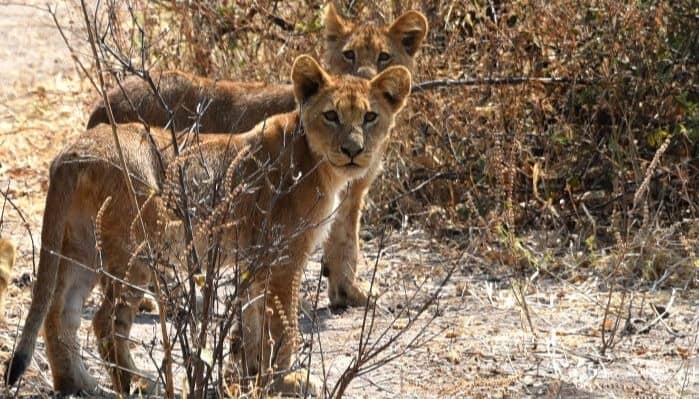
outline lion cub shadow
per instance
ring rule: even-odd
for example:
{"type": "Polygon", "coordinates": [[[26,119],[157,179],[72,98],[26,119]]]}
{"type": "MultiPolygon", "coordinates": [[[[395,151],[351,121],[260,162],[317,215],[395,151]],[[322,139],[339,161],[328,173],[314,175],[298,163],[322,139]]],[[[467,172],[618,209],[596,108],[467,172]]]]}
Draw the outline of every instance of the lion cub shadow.
{"type": "Polygon", "coordinates": [[[363,314],[365,308],[355,308],[342,306],[340,307],[327,304],[321,305],[320,303],[315,309],[312,302],[302,297],[299,302],[299,329],[304,335],[324,331],[330,328],[328,322],[335,319],[341,315],[345,318],[352,318],[351,314],[355,313],[359,315],[363,314]]]}
{"type": "MultiPolygon", "coordinates": [[[[347,307],[334,307],[330,305],[318,306],[315,310],[312,301],[301,298],[299,302],[299,311],[298,315],[301,331],[304,333],[309,333],[314,330],[313,325],[316,324],[318,332],[327,329],[327,321],[339,315],[344,314],[352,309],[347,307]]],[[[134,324],[156,324],[160,322],[160,319],[157,302],[153,298],[146,296],[139,307],[139,311],[135,317],[134,324]]],[[[168,320],[173,316],[172,312],[168,312],[168,320]]]]}

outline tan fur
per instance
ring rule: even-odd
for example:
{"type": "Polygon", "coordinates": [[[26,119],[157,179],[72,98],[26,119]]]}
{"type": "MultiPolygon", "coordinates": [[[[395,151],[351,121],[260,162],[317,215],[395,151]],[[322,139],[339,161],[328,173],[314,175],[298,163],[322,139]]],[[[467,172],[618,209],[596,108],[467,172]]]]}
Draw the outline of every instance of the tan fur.
{"type": "MultiPolygon", "coordinates": [[[[179,71],[156,71],[151,77],[164,101],[173,112],[175,127],[180,130],[192,127],[199,109],[206,108],[198,122],[199,133],[245,133],[268,116],[294,111],[295,105],[292,86],[210,79],[179,71]]],[[[408,11],[390,25],[367,23],[354,23],[341,17],[330,2],[325,11],[325,46],[324,61],[329,72],[335,74],[350,74],[370,78],[389,66],[402,65],[413,71],[415,62],[414,58],[427,34],[427,19],[418,11],[408,11]],[[353,62],[342,54],[350,50],[356,54],[353,62]],[[387,62],[378,59],[383,51],[391,57],[387,62]]],[[[107,93],[116,123],[144,122],[151,126],[165,127],[169,119],[160,101],[144,79],[132,75],[107,93]]],[[[101,97],[92,108],[87,127],[91,128],[101,123],[109,124],[105,105],[101,97]]]]}
{"type": "Polygon", "coordinates": [[[413,71],[415,64],[414,58],[426,36],[428,28],[427,19],[418,11],[408,11],[390,25],[367,23],[357,24],[343,18],[339,15],[333,5],[329,4],[326,11],[325,24],[325,38],[326,42],[325,61],[334,73],[352,74],[369,78],[386,68],[393,65],[402,65],[413,71]],[[388,55],[387,60],[381,57],[382,52],[388,55]],[[354,57],[347,57],[352,53],[354,57]]]}
{"type": "MultiPolygon", "coordinates": [[[[290,111],[294,108],[293,90],[291,85],[272,85],[211,80],[176,71],[157,73],[154,79],[165,101],[173,111],[175,127],[181,129],[191,127],[196,108],[209,104],[199,121],[198,130],[203,133],[235,133],[247,131],[267,116],[290,111]]],[[[325,11],[325,62],[330,72],[337,74],[351,74],[368,78],[390,66],[401,65],[412,71],[415,66],[415,57],[427,34],[428,26],[426,18],[418,11],[408,11],[389,25],[369,23],[355,23],[340,16],[331,2],[325,11]],[[390,57],[383,61],[382,52],[390,57]],[[348,57],[350,51],[354,56],[348,57]]],[[[329,298],[332,306],[364,306],[367,302],[367,291],[355,277],[359,255],[359,223],[365,196],[381,168],[381,162],[376,162],[368,176],[355,182],[348,190],[348,199],[344,201],[324,247],[323,273],[329,278],[329,298]]],[[[164,126],[169,119],[148,85],[141,78],[129,77],[123,84],[123,88],[117,87],[109,92],[110,102],[117,122],[137,122],[141,118],[151,126],[164,126]]],[[[108,123],[106,110],[101,99],[91,113],[88,128],[100,123],[108,123]]]]}
{"type": "Polygon", "coordinates": [[[5,307],[4,304],[6,291],[10,281],[11,275],[11,271],[14,266],[15,260],[15,249],[11,242],[5,239],[0,238],[0,313],[0,319],[4,318],[4,311],[5,307]]]}
{"type": "MultiPolygon", "coordinates": [[[[325,61],[337,73],[348,73],[366,77],[371,77],[390,65],[403,65],[412,71],[415,66],[415,56],[427,34],[428,26],[426,18],[418,11],[408,11],[390,25],[364,24],[357,24],[342,18],[330,3],[326,11],[325,26],[326,49],[325,54],[325,61]],[[379,61],[381,53],[387,53],[391,57],[385,62],[379,61]],[[347,50],[354,52],[354,62],[346,57],[347,50]]],[[[365,176],[352,182],[345,192],[346,199],[342,203],[335,218],[328,238],[323,246],[323,272],[328,278],[329,285],[328,294],[332,306],[363,306],[368,303],[368,293],[365,284],[357,280],[356,273],[359,256],[359,231],[361,212],[365,197],[371,185],[382,169],[381,159],[377,159],[365,176]]]]}
{"type": "MultiPolygon", "coordinates": [[[[260,372],[262,384],[271,379],[267,372],[270,359],[275,359],[274,370],[288,370],[297,349],[297,310],[299,284],[306,261],[333,214],[337,195],[349,182],[362,177],[381,159],[396,114],[403,106],[410,89],[410,72],[402,66],[388,69],[370,81],[348,76],[329,76],[310,56],[298,57],[292,71],[293,90],[301,111],[276,116],[243,135],[209,135],[175,158],[167,131],[153,129],[154,146],[143,129],[133,125],[119,126],[119,135],[129,171],[132,177],[149,239],[156,244],[166,239],[164,209],[178,191],[169,190],[179,164],[188,163],[186,180],[198,182],[190,185],[193,205],[214,197],[223,198],[240,186],[242,177],[260,172],[260,162],[279,160],[263,172],[256,188],[237,192],[234,201],[226,200],[230,220],[239,222],[234,229],[223,230],[221,240],[225,260],[246,259],[240,252],[270,247],[267,225],[288,239],[283,263],[252,272],[252,283],[242,298],[255,298],[266,292],[265,300],[252,301],[243,313],[241,345],[234,358],[246,360],[244,372],[250,376],[260,372]],[[269,344],[258,342],[262,335],[280,344],[275,354],[269,344]],[[340,148],[363,147],[359,154],[349,158],[340,148]],[[379,115],[372,123],[364,121],[370,111],[379,115]],[[337,123],[326,118],[330,111],[337,115],[337,123]],[[157,148],[162,153],[162,163],[157,159],[157,148]],[[276,197],[275,189],[286,193],[276,197]],[[300,124],[305,134],[297,133],[300,124]],[[231,179],[214,185],[220,179],[231,179]]],[[[30,361],[40,324],[45,319],[47,352],[56,390],[66,394],[92,390],[96,384],[83,365],[76,335],[84,300],[99,279],[104,291],[104,299],[92,322],[102,358],[123,367],[110,369],[113,385],[120,392],[129,392],[132,374],[124,369],[135,369],[126,340],[143,293],[92,272],[100,258],[106,272],[145,288],[151,279],[149,268],[129,259],[144,235],[130,230],[135,216],[109,126],[100,126],[85,133],[53,161],[42,231],[42,252],[31,307],[20,341],[5,379],[14,384],[30,361]],[[95,243],[94,223],[99,212],[101,242],[95,243]],[[99,258],[95,248],[98,243],[102,251],[99,258]],[[61,259],[50,251],[64,255],[61,259]]],[[[272,388],[281,393],[296,394],[306,386],[298,371],[275,381],[272,388]]],[[[206,223],[203,216],[194,219],[195,230],[206,223]]],[[[309,389],[316,390],[314,378],[309,389]]]]}
{"type": "MultiPolygon", "coordinates": [[[[273,115],[293,111],[295,104],[291,85],[273,85],[208,79],[179,71],[159,71],[152,74],[152,79],[164,101],[173,113],[173,124],[178,131],[190,128],[196,123],[199,131],[204,133],[229,132],[237,133],[248,131],[265,118],[273,115]]],[[[119,123],[138,122],[142,121],[151,126],[165,127],[170,119],[159,99],[153,93],[147,82],[138,77],[130,76],[118,86],[109,91],[108,95],[115,121],[119,123]]],[[[88,129],[102,123],[109,123],[107,111],[101,98],[93,108],[87,125],[88,129]]]]}

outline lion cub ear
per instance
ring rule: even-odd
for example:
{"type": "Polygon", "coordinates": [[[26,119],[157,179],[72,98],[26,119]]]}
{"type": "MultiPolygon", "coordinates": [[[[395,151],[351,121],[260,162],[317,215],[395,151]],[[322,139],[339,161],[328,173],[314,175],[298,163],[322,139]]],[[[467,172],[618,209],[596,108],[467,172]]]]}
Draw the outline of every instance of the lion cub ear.
{"type": "Polygon", "coordinates": [[[398,112],[404,105],[411,89],[411,75],[408,69],[402,66],[393,66],[385,70],[371,80],[372,89],[379,91],[381,96],[389,105],[394,113],[398,112]]]}
{"type": "Polygon", "coordinates": [[[295,97],[298,103],[302,104],[312,97],[317,94],[322,87],[327,84],[329,78],[327,74],[319,64],[310,56],[304,55],[297,57],[292,67],[291,78],[293,84],[295,97]]]}
{"type": "Polygon", "coordinates": [[[333,3],[331,1],[326,7],[324,20],[325,30],[325,37],[327,41],[334,42],[344,38],[350,33],[353,28],[352,22],[346,20],[341,16],[338,13],[333,3]]]}
{"type": "Polygon", "coordinates": [[[420,48],[428,32],[428,23],[426,18],[422,13],[413,10],[405,13],[396,20],[389,28],[389,33],[393,38],[401,43],[408,55],[413,56],[420,48]]]}

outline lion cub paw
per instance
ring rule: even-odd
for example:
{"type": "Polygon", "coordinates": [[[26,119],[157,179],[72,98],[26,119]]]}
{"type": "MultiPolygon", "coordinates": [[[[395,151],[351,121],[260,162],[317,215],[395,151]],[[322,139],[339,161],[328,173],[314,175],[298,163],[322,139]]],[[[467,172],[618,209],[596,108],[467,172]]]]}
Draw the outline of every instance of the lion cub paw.
{"type": "Polygon", "coordinates": [[[307,370],[302,369],[286,374],[280,379],[276,381],[270,386],[272,393],[284,396],[306,397],[304,396],[321,397],[321,390],[323,385],[321,380],[313,375],[309,376],[307,370]]]}
{"type": "Polygon", "coordinates": [[[146,378],[138,376],[134,376],[131,381],[132,391],[132,395],[139,396],[163,396],[163,388],[158,382],[157,378],[146,378]]]}
{"type": "Polygon", "coordinates": [[[139,304],[139,309],[138,307],[139,312],[144,313],[157,313],[159,308],[158,309],[158,304],[155,298],[154,298],[147,296],[143,298],[139,304]]]}
{"type": "Polygon", "coordinates": [[[335,284],[331,281],[329,285],[328,293],[330,301],[331,307],[341,308],[342,307],[363,307],[367,305],[370,296],[369,292],[369,288],[366,283],[354,280],[346,280],[335,284]]]}

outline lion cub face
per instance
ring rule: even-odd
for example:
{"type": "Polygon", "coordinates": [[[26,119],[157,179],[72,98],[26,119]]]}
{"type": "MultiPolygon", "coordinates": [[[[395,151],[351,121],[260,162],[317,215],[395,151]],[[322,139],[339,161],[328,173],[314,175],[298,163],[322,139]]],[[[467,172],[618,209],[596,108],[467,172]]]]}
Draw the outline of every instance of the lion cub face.
{"type": "Polygon", "coordinates": [[[342,18],[331,2],[326,9],[325,22],[325,31],[326,45],[325,60],[330,69],[336,73],[349,74],[369,78],[391,66],[402,65],[412,71],[414,67],[414,57],[425,39],[428,29],[427,19],[420,13],[416,11],[408,11],[400,17],[389,26],[373,24],[355,24],[342,18]]]}
{"type": "Polygon", "coordinates": [[[390,67],[371,80],[367,80],[349,75],[339,76],[330,76],[311,57],[301,56],[296,61],[292,69],[292,79],[296,98],[301,108],[301,121],[305,130],[310,149],[316,155],[327,160],[335,169],[350,179],[360,177],[381,158],[385,142],[394,123],[395,115],[404,105],[411,88],[411,73],[403,66],[390,67]]]}

